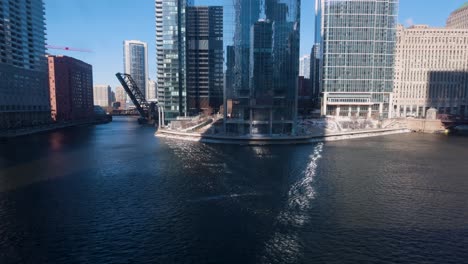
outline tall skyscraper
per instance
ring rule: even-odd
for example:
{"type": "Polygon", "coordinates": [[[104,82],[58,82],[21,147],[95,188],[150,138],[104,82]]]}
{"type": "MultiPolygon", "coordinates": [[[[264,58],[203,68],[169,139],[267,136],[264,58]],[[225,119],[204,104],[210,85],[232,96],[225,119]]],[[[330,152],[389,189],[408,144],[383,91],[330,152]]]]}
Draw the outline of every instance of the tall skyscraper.
{"type": "Polygon", "coordinates": [[[94,113],[93,90],[93,81],[92,66],[79,60],[65,56],[52,56],[48,55],[50,100],[52,119],[55,121],[73,121],[87,119],[91,118],[94,113]]]}
{"type": "MultiPolygon", "coordinates": [[[[185,30],[192,25],[186,22],[188,14],[187,7],[207,7],[214,4],[222,8],[223,30],[218,45],[222,44],[225,65],[223,65],[224,76],[219,75],[220,79],[224,78],[224,90],[225,128],[228,133],[244,135],[252,135],[293,134],[297,117],[297,86],[299,71],[300,13],[300,0],[163,0],[156,0],[156,28],[158,68],[158,99],[165,108],[167,117],[171,118],[188,113],[187,104],[187,86],[190,81],[188,69],[192,72],[197,67],[196,63],[188,67],[188,38],[194,40],[195,36],[188,37],[185,30]]],[[[194,49],[192,54],[201,57],[201,49],[194,49]]],[[[199,44],[205,43],[201,38],[199,44]]],[[[213,63],[215,69],[220,67],[213,63]]],[[[200,61],[198,67],[202,66],[200,61]]]]}
{"type": "Polygon", "coordinates": [[[397,31],[397,49],[394,108],[396,117],[425,117],[428,108],[436,108],[439,113],[461,115],[468,116],[468,29],[444,28],[431,28],[426,25],[416,25],[406,29],[400,25],[397,31]]]}
{"type": "MultiPolygon", "coordinates": [[[[131,75],[138,87],[146,98],[147,98],[149,86],[148,82],[149,78],[148,71],[148,54],[147,43],[135,40],[125,40],[124,43],[124,72],[131,75]]],[[[127,97],[127,103],[131,104],[129,97],[127,97]]]]}
{"type": "Polygon", "coordinates": [[[347,116],[361,116],[377,118],[386,118],[390,116],[393,87],[397,13],[399,0],[317,0],[316,5],[317,24],[318,28],[316,40],[321,48],[321,89],[323,93],[322,114],[326,115],[347,116]]]}
{"type": "Polygon", "coordinates": [[[300,58],[299,75],[307,79],[310,79],[310,75],[311,71],[310,67],[311,65],[311,59],[310,55],[305,55],[300,58]]]}
{"type": "Polygon", "coordinates": [[[111,87],[108,85],[95,85],[93,88],[94,105],[96,105],[100,106],[104,108],[111,106],[111,87]]]}
{"type": "Polygon", "coordinates": [[[214,113],[218,112],[223,104],[223,88],[224,84],[223,65],[223,6],[191,6],[187,8],[186,18],[187,28],[186,26],[187,55],[186,68],[187,66],[186,76],[188,113],[191,115],[197,115],[201,112],[210,113],[214,113]]]}
{"type": "Polygon", "coordinates": [[[251,32],[251,44],[249,49],[250,53],[250,89],[255,90],[255,97],[267,100],[270,99],[269,95],[271,87],[273,87],[273,33],[272,22],[265,20],[259,20],[252,25],[251,32]]]}
{"type": "Polygon", "coordinates": [[[186,94],[187,96],[185,74],[186,49],[185,34],[185,22],[186,8],[190,1],[188,0],[155,0],[156,22],[156,38],[157,60],[157,83],[158,87],[161,91],[158,95],[158,100],[165,110],[165,115],[168,120],[174,119],[178,116],[182,116],[187,113],[186,94]]]}
{"type": "Polygon", "coordinates": [[[234,19],[225,23],[225,32],[233,32],[226,41],[228,59],[227,57],[226,73],[232,73],[233,84],[228,84],[232,91],[226,91],[225,116],[225,124],[227,133],[256,135],[291,134],[295,132],[295,124],[297,117],[297,83],[299,72],[300,0],[287,0],[283,1],[273,0],[237,0],[228,2],[233,4],[225,16],[234,19]]]}
{"type": "Polygon", "coordinates": [[[467,2],[459,8],[453,12],[452,12],[447,21],[447,25],[446,26],[447,28],[458,29],[468,29],[468,2],[467,2]]]}
{"type": "Polygon", "coordinates": [[[9,128],[15,128],[51,122],[48,84],[47,61],[45,55],[45,30],[44,5],[42,0],[17,0],[13,1],[1,0],[0,5],[0,123],[0,129],[9,128]]]}

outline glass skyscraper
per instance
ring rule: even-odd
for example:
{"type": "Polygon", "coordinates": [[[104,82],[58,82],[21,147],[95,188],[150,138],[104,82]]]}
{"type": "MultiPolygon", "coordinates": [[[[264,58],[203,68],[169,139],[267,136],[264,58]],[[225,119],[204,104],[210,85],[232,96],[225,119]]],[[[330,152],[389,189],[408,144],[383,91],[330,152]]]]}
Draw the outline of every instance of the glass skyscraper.
{"type": "MultiPolygon", "coordinates": [[[[269,135],[290,134],[294,133],[297,111],[297,83],[299,71],[300,11],[300,0],[156,0],[156,21],[158,72],[158,99],[164,106],[168,117],[187,114],[187,56],[186,15],[188,6],[207,7],[217,6],[222,12],[222,34],[216,39],[222,42],[223,61],[225,129],[227,133],[239,135],[253,135],[258,134],[269,135]]],[[[192,34],[190,39],[197,39],[192,34]]],[[[197,70],[190,68],[191,72],[197,70]]]]}
{"type": "Polygon", "coordinates": [[[317,18],[316,43],[320,48],[321,70],[321,89],[323,93],[322,106],[322,114],[327,115],[354,117],[359,116],[363,117],[386,118],[391,115],[391,104],[393,88],[398,0],[316,0],[316,14],[317,18]]]}
{"type": "MultiPolygon", "coordinates": [[[[135,40],[125,40],[124,43],[124,71],[126,74],[130,74],[147,100],[149,95],[148,88],[149,90],[148,59],[148,54],[147,43],[135,40]]],[[[127,105],[133,105],[127,96],[127,105]]]]}
{"type": "Polygon", "coordinates": [[[165,114],[168,120],[174,119],[178,116],[182,116],[187,114],[186,92],[186,82],[185,77],[186,65],[185,17],[186,7],[190,4],[191,0],[155,0],[156,24],[156,39],[157,61],[157,75],[158,99],[160,105],[164,106],[165,114]]]}
{"type": "Polygon", "coordinates": [[[207,114],[218,113],[223,104],[223,87],[224,83],[223,66],[223,6],[189,6],[186,11],[186,19],[187,23],[186,30],[187,53],[186,68],[187,66],[186,74],[187,96],[188,111],[190,115],[197,115],[202,112],[207,114]]]}
{"type": "Polygon", "coordinates": [[[283,135],[295,133],[295,124],[297,116],[297,83],[299,71],[300,12],[300,0],[235,0],[227,2],[234,3],[230,8],[231,22],[224,25],[232,27],[226,31],[233,32],[225,42],[226,48],[226,88],[231,89],[225,92],[225,128],[227,133],[239,135],[283,135]]]}

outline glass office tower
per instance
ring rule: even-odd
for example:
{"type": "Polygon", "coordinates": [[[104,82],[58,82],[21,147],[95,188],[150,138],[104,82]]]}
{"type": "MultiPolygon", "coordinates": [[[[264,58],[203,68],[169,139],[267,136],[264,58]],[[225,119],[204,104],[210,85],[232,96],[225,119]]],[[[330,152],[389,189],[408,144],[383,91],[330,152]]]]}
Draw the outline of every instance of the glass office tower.
{"type": "MultiPolygon", "coordinates": [[[[158,87],[164,87],[164,97],[160,95],[158,99],[164,104],[166,111],[177,115],[176,110],[183,109],[178,114],[187,113],[187,100],[186,96],[187,72],[186,10],[188,6],[207,7],[218,6],[222,11],[223,32],[218,40],[222,40],[223,58],[225,131],[237,135],[284,135],[294,133],[297,113],[297,82],[299,71],[300,17],[300,0],[160,0],[156,0],[158,71],[158,87]]],[[[197,39],[191,33],[190,39],[197,39]]],[[[197,71],[191,68],[191,72],[197,71]]]]}
{"type": "Polygon", "coordinates": [[[227,16],[233,19],[231,23],[225,23],[225,27],[231,25],[230,34],[224,34],[232,38],[225,40],[226,50],[226,61],[225,89],[230,89],[225,91],[225,129],[227,133],[239,135],[285,135],[294,133],[297,114],[297,80],[299,72],[300,13],[300,0],[235,0],[226,2],[233,3],[227,16]]]}
{"type": "Polygon", "coordinates": [[[386,118],[390,116],[393,87],[398,0],[316,0],[317,31],[316,42],[320,48],[321,66],[321,89],[323,93],[322,104],[322,114],[327,115],[354,117],[359,116],[363,117],[386,118]]]}

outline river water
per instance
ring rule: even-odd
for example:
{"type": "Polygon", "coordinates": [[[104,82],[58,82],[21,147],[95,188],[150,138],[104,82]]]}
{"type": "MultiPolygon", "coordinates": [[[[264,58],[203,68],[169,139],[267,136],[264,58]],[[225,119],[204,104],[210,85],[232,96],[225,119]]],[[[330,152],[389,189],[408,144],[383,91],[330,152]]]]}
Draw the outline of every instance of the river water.
{"type": "Polygon", "coordinates": [[[133,118],[115,118],[111,124],[70,129],[0,142],[0,263],[468,263],[468,137],[410,134],[306,145],[265,147],[214,145],[154,138],[154,128],[138,126],[133,118]]]}

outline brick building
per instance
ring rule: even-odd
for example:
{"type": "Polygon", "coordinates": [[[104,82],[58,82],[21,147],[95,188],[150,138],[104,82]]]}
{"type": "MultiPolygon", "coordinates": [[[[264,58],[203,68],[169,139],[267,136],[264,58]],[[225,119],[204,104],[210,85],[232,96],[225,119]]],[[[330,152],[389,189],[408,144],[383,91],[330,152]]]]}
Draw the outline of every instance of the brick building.
{"type": "Polygon", "coordinates": [[[51,115],[53,120],[57,122],[82,120],[91,118],[93,115],[93,85],[92,66],[79,60],[65,56],[52,56],[48,55],[50,100],[51,108],[51,115]]]}

